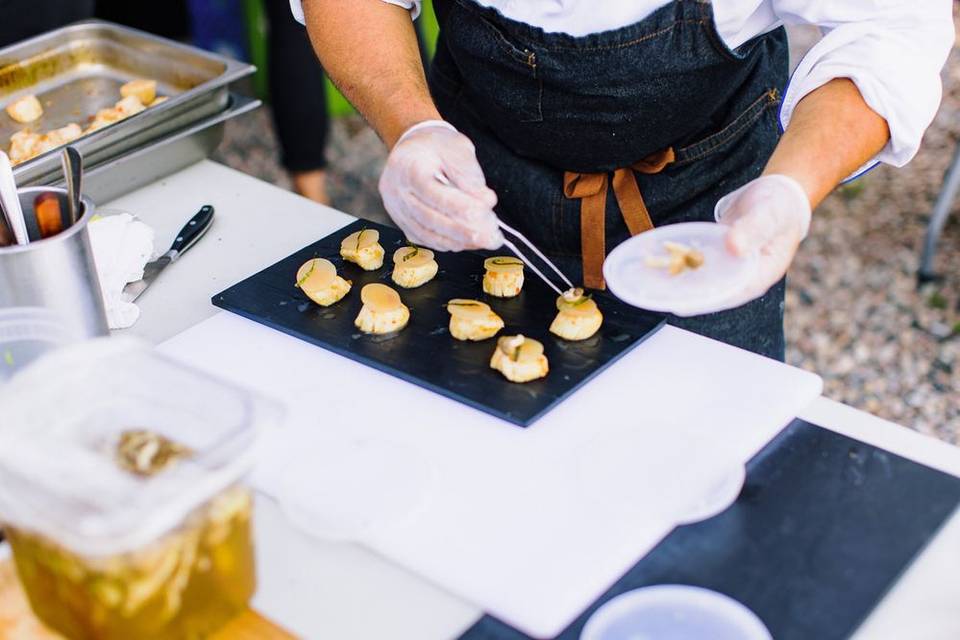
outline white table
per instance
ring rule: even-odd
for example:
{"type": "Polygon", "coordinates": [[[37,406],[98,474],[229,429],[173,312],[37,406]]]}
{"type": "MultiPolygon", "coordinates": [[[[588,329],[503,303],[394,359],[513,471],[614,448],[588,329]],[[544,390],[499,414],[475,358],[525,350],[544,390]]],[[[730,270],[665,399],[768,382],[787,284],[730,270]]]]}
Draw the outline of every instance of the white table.
{"type": "MultiPolygon", "coordinates": [[[[213,294],[353,220],[348,216],[209,161],[204,161],[109,204],[136,214],[156,229],[158,246],[169,244],[181,224],[206,202],[216,207],[216,219],[212,231],[175,266],[167,271],[141,300],[142,318],[129,332],[153,342],[161,342],[219,311],[208,302],[213,294]]],[[[253,606],[294,632],[307,638],[452,640],[482,615],[481,611],[366,550],[352,545],[326,543],[307,538],[290,527],[272,500],[260,498],[256,518],[260,584],[253,606]]],[[[960,638],[960,517],[954,516],[858,631],[856,638],[927,639],[960,638]]],[[[800,415],[809,421],[960,477],[960,449],[821,397],[800,415]]]]}

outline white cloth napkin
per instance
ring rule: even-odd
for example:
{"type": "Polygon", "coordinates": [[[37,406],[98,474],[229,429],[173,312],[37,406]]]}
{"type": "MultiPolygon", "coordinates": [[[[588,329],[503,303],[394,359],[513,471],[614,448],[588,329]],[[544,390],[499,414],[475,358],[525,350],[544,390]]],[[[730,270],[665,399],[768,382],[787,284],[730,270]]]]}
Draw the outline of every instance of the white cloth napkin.
{"type": "Polygon", "coordinates": [[[136,322],[140,315],[140,309],[136,304],[122,301],[121,296],[125,284],[142,278],[145,264],[151,259],[154,249],[154,229],[129,214],[123,213],[97,218],[89,223],[89,236],[96,264],[109,327],[113,329],[128,328],[136,322]]]}

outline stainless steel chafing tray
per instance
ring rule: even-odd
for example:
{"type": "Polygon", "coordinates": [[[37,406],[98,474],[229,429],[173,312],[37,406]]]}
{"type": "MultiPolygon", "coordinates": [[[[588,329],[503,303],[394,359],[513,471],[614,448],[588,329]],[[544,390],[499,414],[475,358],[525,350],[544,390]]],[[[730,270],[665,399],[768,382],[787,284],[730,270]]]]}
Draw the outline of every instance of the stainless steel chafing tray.
{"type": "MultiPolygon", "coordinates": [[[[84,21],[47,33],[0,50],[0,111],[12,101],[28,94],[35,94],[45,109],[42,119],[27,125],[16,123],[4,112],[0,112],[0,146],[8,148],[10,135],[22,129],[44,132],[76,122],[84,128],[99,109],[111,106],[120,99],[119,86],[135,77],[157,80],[157,93],[169,99],[140,113],[84,136],[72,143],[82,152],[88,165],[102,165],[144,145],[230,109],[229,84],[254,72],[253,66],[136,30],[102,21],[84,21]]],[[[60,180],[60,165],[57,151],[51,151],[18,165],[14,172],[19,185],[46,184],[60,180]]]]}
{"type": "Polygon", "coordinates": [[[255,109],[261,105],[260,100],[231,94],[227,109],[165,136],[132,149],[122,155],[95,166],[84,172],[83,192],[95,202],[103,203],[160,179],[176,171],[208,157],[218,147],[224,136],[224,129],[226,121],[255,109]]]}

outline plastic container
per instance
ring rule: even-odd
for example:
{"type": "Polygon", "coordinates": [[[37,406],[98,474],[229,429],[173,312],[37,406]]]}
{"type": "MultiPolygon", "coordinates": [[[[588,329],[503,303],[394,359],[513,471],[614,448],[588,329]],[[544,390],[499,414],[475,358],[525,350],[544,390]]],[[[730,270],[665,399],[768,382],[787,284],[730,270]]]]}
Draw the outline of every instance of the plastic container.
{"type": "Polygon", "coordinates": [[[703,588],[684,585],[659,585],[633,590],[612,599],[597,610],[586,623],[580,636],[580,640],[771,640],[771,635],[759,618],[745,606],[728,596],[703,588]]]}
{"type": "Polygon", "coordinates": [[[734,297],[749,284],[757,269],[757,256],[736,257],[726,249],[724,240],[730,227],[710,222],[691,222],[674,224],[656,228],[628,239],[611,252],[604,263],[604,277],[611,292],[626,303],[649,310],[688,315],[692,310],[720,305],[734,297]],[[685,245],[698,251],[702,257],[702,265],[673,274],[665,266],[652,266],[651,261],[663,261],[669,256],[664,244],[673,242],[685,245]]]}
{"type": "Polygon", "coordinates": [[[43,307],[14,307],[0,309],[0,385],[18,371],[49,351],[70,342],[72,338],[57,313],[43,307]]]}
{"type": "Polygon", "coordinates": [[[243,390],[165,359],[141,343],[127,339],[99,339],[50,352],[25,369],[0,390],[0,511],[22,585],[37,616],[55,631],[75,640],[175,639],[205,637],[245,608],[256,587],[251,533],[252,500],[241,480],[252,465],[252,451],[258,427],[279,417],[273,406],[243,390]]]}

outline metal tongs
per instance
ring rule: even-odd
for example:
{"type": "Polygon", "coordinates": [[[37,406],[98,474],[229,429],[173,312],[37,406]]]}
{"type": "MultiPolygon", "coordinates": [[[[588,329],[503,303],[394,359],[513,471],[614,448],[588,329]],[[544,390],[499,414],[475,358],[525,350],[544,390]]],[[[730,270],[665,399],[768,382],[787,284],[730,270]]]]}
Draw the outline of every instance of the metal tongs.
{"type": "MultiPolygon", "coordinates": [[[[550,260],[532,243],[522,234],[508,225],[498,218],[497,223],[501,230],[508,232],[517,238],[530,249],[533,253],[556,273],[567,286],[567,289],[572,289],[576,287],[559,269],[554,263],[550,260]]],[[[504,236],[504,244],[553,290],[562,297],[564,292],[552,282],[538,269],[536,265],[519,250],[515,244],[504,236]]]]}
{"type": "MultiPolygon", "coordinates": [[[[535,255],[555,272],[569,289],[574,289],[575,285],[563,274],[557,266],[520,232],[505,223],[501,219],[497,218],[498,227],[503,231],[509,233],[529,248],[535,255]]],[[[511,240],[504,236],[504,245],[509,249],[520,259],[553,290],[561,296],[565,293],[548,278],[540,270],[511,240]]],[[[442,173],[437,173],[433,176],[444,185],[451,186],[450,181],[442,173]]]]}

